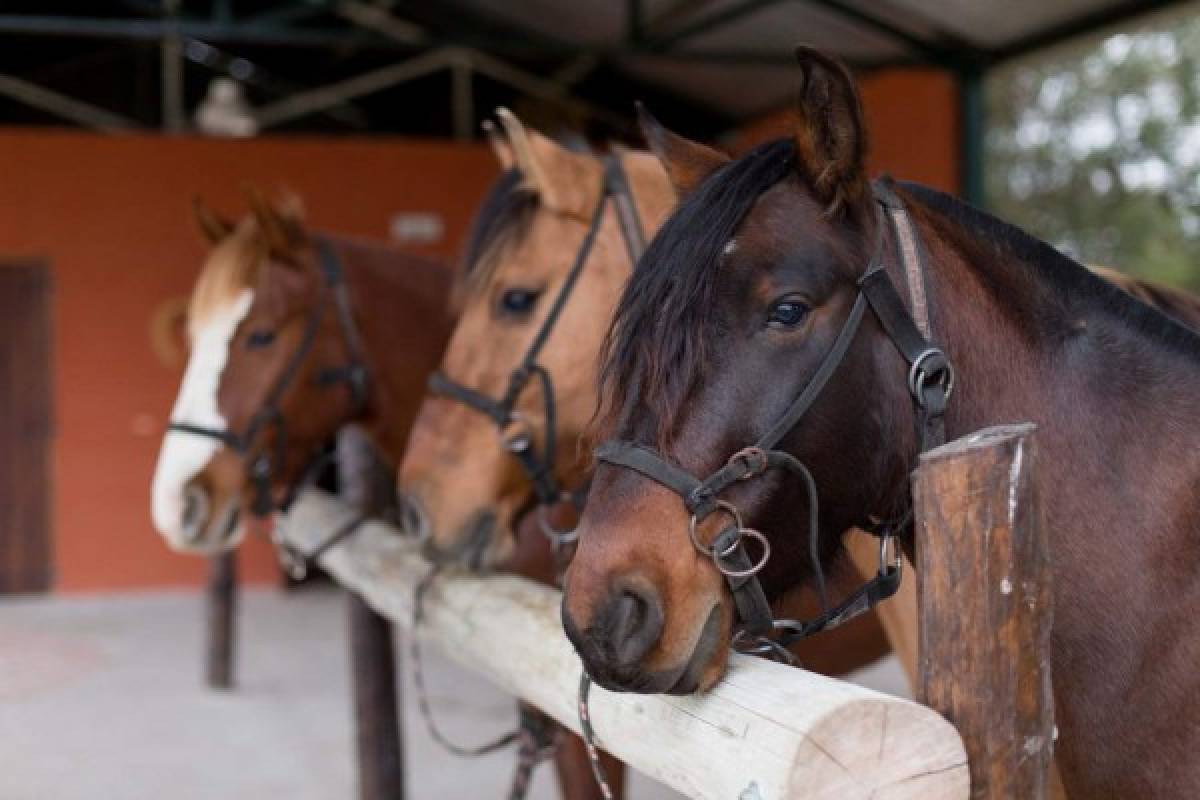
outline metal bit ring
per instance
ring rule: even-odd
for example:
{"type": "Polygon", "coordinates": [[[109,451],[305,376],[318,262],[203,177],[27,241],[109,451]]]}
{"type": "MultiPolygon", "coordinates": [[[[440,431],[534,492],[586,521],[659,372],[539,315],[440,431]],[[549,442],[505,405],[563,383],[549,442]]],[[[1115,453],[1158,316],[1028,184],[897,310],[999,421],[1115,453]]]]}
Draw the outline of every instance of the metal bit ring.
{"type": "Polygon", "coordinates": [[[735,579],[751,577],[763,569],[770,558],[771,550],[767,537],[758,530],[739,526],[737,530],[737,537],[732,544],[720,553],[712,551],[712,558],[718,570],[727,577],[735,579]],[[732,554],[745,538],[753,539],[761,545],[762,553],[759,559],[748,568],[743,570],[731,569],[724,564],[722,559],[732,554]]]}
{"type": "MultiPolygon", "coordinates": [[[[543,503],[537,506],[537,518],[539,526],[544,536],[556,547],[568,545],[577,541],[579,536],[579,528],[558,529],[549,518],[549,505],[543,503]]],[[[569,492],[561,491],[557,502],[564,503],[573,503],[574,499],[569,492]]]]}
{"type": "MultiPolygon", "coordinates": [[[[694,547],[703,554],[715,559],[717,555],[712,546],[703,544],[697,539],[696,528],[699,520],[696,513],[692,513],[689,522],[689,537],[694,547]]],[[[739,511],[731,504],[722,500],[716,500],[716,510],[724,512],[732,518],[739,532],[745,527],[739,511]]]]}

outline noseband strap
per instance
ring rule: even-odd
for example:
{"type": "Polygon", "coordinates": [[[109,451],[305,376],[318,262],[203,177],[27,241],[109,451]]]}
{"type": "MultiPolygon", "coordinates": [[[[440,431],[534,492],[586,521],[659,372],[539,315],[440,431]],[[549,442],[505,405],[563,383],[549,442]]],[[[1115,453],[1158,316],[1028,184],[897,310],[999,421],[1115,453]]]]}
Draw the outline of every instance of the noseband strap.
{"type": "Polygon", "coordinates": [[[650,448],[630,441],[606,441],[594,452],[597,460],[636,471],[675,492],[691,516],[692,543],[712,561],[725,578],[736,604],[742,625],[733,642],[739,650],[788,658],[784,646],[791,642],[844,623],[897,592],[901,576],[900,557],[887,558],[887,545],[906,522],[863,526],[881,538],[879,572],[834,608],[828,605],[818,551],[818,500],[816,486],[809,470],[791,454],[776,448],[810,409],[850,351],[868,307],[909,367],[909,388],[916,411],[919,447],[922,451],[943,441],[942,418],[953,383],[952,368],[941,350],[931,345],[925,333],[929,325],[922,266],[916,232],[902,202],[885,182],[874,186],[878,210],[874,251],[858,285],[858,293],[834,341],[806,385],[767,432],[755,444],[732,455],[721,468],[701,480],[650,448]],[[800,478],[807,494],[810,555],[823,612],[809,621],[774,620],[758,575],[769,559],[769,546],[763,534],[743,526],[739,512],[719,496],[732,485],[780,469],[800,478]],[[883,266],[885,220],[891,225],[914,306],[922,323],[920,327],[904,304],[883,266]],[[697,523],[715,512],[725,512],[734,522],[723,528],[710,545],[703,545],[694,536],[697,523]],[[755,560],[746,549],[746,540],[755,540],[763,551],[755,560]]]}
{"type": "Polygon", "coordinates": [[[607,156],[605,160],[605,173],[601,195],[591,216],[585,236],[550,309],[518,365],[511,373],[504,394],[498,399],[453,380],[440,371],[431,375],[428,385],[431,392],[450,398],[491,419],[504,439],[505,447],[516,459],[532,483],[543,522],[542,528],[557,550],[575,541],[575,531],[558,531],[544,521],[547,508],[573,496],[563,490],[555,474],[555,455],[557,447],[556,398],[551,375],[538,361],[540,353],[553,331],[592,253],[608,204],[612,202],[625,245],[634,264],[644,248],[644,236],[626,176],[617,156],[607,156]],[[537,379],[543,406],[543,441],[540,450],[535,447],[534,432],[530,424],[515,408],[530,379],[537,379]]]}
{"type": "MultiPolygon", "coordinates": [[[[274,507],[271,489],[276,471],[284,466],[287,454],[286,422],[279,408],[283,396],[294,382],[316,342],[325,309],[324,303],[318,303],[311,311],[297,347],[289,357],[282,372],[272,385],[262,406],[251,418],[245,429],[239,432],[192,424],[185,421],[171,421],[166,430],[214,439],[241,455],[248,456],[266,429],[274,428],[276,433],[274,453],[260,452],[248,465],[248,476],[255,493],[251,506],[254,515],[266,517],[274,507]]],[[[369,376],[363,357],[364,349],[354,321],[341,263],[331,243],[322,237],[315,240],[318,267],[331,294],[348,355],[346,365],[320,370],[315,381],[324,388],[345,384],[351,394],[351,406],[346,416],[346,422],[363,414],[368,402],[369,376]]],[[[289,487],[282,507],[286,509],[300,488],[315,478],[315,473],[326,461],[318,455],[308,461],[297,484],[289,487]]]]}

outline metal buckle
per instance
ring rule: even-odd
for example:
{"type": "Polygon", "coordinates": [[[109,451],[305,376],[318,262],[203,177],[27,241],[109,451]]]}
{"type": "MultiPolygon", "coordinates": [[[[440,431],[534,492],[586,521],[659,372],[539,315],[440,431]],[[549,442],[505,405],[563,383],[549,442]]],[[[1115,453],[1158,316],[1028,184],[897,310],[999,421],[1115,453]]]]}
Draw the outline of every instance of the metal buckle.
{"type": "Polygon", "coordinates": [[[766,472],[769,465],[767,453],[762,449],[756,446],[748,446],[732,455],[728,460],[728,464],[740,463],[744,465],[747,471],[745,475],[740,476],[739,480],[748,480],[766,472]]]}
{"type": "Polygon", "coordinates": [[[920,402],[921,398],[921,391],[931,378],[940,378],[945,397],[948,399],[954,387],[955,377],[953,368],[943,351],[938,348],[930,347],[922,352],[914,359],[908,374],[908,388],[913,397],[920,402]],[[931,373],[926,371],[925,366],[926,362],[939,357],[943,360],[944,367],[931,373]]]}
{"type": "MultiPolygon", "coordinates": [[[[561,529],[556,528],[550,520],[548,515],[550,506],[546,504],[539,504],[537,508],[537,518],[540,529],[553,546],[559,547],[571,544],[577,541],[579,536],[579,528],[561,529]]],[[[573,503],[574,499],[569,492],[561,491],[557,502],[564,503],[573,503]]]]}
{"type": "Polygon", "coordinates": [[[735,632],[731,642],[732,649],[741,654],[759,656],[789,666],[796,666],[797,662],[793,654],[780,643],[768,637],[762,636],[752,637],[742,628],[735,632]]]}
{"type": "Polygon", "coordinates": [[[527,417],[518,411],[512,411],[506,424],[498,429],[498,434],[504,443],[504,447],[511,453],[518,454],[528,451],[533,445],[533,427],[527,417]]]}
{"type": "Polygon", "coordinates": [[[899,572],[901,571],[903,562],[900,550],[898,545],[894,540],[894,535],[890,533],[879,537],[879,568],[880,574],[886,574],[889,567],[899,572]],[[891,544],[892,558],[889,562],[887,555],[889,543],[891,544]]]}

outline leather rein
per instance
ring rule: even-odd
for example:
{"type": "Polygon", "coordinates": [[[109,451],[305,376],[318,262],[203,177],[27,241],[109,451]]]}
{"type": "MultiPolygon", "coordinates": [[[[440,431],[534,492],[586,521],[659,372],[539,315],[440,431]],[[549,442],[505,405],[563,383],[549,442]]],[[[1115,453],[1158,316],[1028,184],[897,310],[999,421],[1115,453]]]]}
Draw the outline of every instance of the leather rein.
{"type": "MultiPolygon", "coordinates": [[[[248,479],[255,489],[251,510],[256,517],[267,517],[273,510],[272,485],[277,473],[286,462],[288,442],[286,421],[279,407],[282,397],[295,381],[306,359],[313,348],[325,313],[325,303],[317,303],[309,314],[298,345],[269,391],[263,404],[240,433],[172,419],[166,430],[215,439],[241,456],[249,456],[262,436],[273,428],[276,434],[273,449],[261,449],[247,466],[248,479]]],[[[346,416],[347,421],[357,418],[367,407],[369,374],[364,362],[362,342],[353,318],[343,269],[332,244],[324,238],[316,238],[315,243],[318,267],[333,298],[333,303],[348,354],[347,362],[343,366],[323,369],[317,374],[316,383],[325,388],[346,384],[351,394],[351,407],[346,416]]],[[[309,459],[302,473],[301,479],[289,487],[280,508],[286,511],[300,489],[309,483],[328,459],[318,454],[309,459]]],[[[294,577],[303,578],[304,562],[314,559],[319,553],[301,555],[276,542],[284,566],[294,577]]],[[[357,524],[345,529],[320,546],[322,552],[353,531],[357,524]]]]}
{"type": "Polygon", "coordinates": [[[689,537],[694,548],[711,559],[732,592],[741,624],[732,641],[737,650],[791,661],[785,646],[795,641],[841,625],[895,594],[900,584],[902,562],[893,536],[911,521],[910,513],[899,521],[867,524],[864,529],[880,538],[880,561],[878,573],[836,606],[829,608],[817,552],[818,504],[816,483],[807,467],[794,456],[778,448],[780,441],[797,425],[819,396],[848,353],[869,308],[909,367],[908,388],[915,408],[920,452],[939,445],[944,439],[943,415],[954,383],[953,368],[942,350],[931,344],[924,269],[917,232],[902,202],[885,181],[873,185],[877,214],[876,239],[872,256],[857,284],[858,294],[834,342],[810,380],[775,423],[756,443],[733,454],[721,468],[702,479],[671,463],[653,449],[631,441],[610,440],[597,447],[596,459],[643,474],[679,495],[690,515],[689,537]],[[733,484],[758,477],[777,468],[800,478],[807,494],[810,555],[816,575],[823,613],[810,620],[774,619],[758,575],[770,558],[770,546],[765,534],[744,525],[739,510],[719,495],[733,484]],[[885,227],[892,228],[914,312],[909,312],[883,265],[885,227]],[[699,541],[696,530],[699,522],[718,511],[732,520],[709,545],[699,541]],[[747,539],[758,543],[759,556],[752,560],[746,546],[747,539]]]}
{"type": "Polygon", "coordinates": [[[585,237],[545,318],[518,365],[510,374],[505,391],[498,399],[453,380],[439,370],[428,379],[430,391],[450,398],[486,416],[494,422],[507,450],[516,459],[531,482],[536,496],[539,526],[552,545],[561,571],[578,534],[575,529],[557,529],[549,518],[549,511],[562,501],[581,505],[576,495],[563,489],[555,474],[555,456],[557,444],[556,399],[551,376],[538,359],[576,285],[593,249],[609,201],[613,204],[623,239],[632,263],[636,263],[645,247],[645,239],[628,180],[617,156],[604,156],[605,172],[601,196],[591,216],[585,237]],[[536,448],[534,430],[529,420],[515,408],[528,383],[536,377],[544,411],[544,429],[541,449],[536,448]]]}

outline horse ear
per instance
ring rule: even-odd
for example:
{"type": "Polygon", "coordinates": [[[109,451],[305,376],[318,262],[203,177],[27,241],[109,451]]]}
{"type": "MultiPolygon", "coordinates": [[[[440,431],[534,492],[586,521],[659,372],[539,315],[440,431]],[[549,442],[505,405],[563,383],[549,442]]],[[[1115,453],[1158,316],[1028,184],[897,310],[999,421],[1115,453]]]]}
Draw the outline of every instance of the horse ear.
{"type": "Polygon", "coordinates": [[[193,214],[194,220],[201,233],[210,244],[216,244],[228,236],[234,229],[234,224],[223,217],[213,210],[198,195],[193,198],[193,214]]]}
{"type": "Polygon", "coordinates": [[[665,170],[678,198],[682,199],[692,192],[710,175],[730,160],[728,156],[710,147],[687,139],[666,129],[642,104],[636,103],[639,125],[650,149],[657,157],[665,170]]]}
{"type": "Polygon", "coordinates": [[[603,187],[604,169],[592,156],[570,151],[539,132],[527,129],[512,112],[505,108],[500,108],[495,112],[505,132],[517,167],[521,172],[528,187],[537,193],[542,204],[551,210],[584,219],[591,218],[603,187]]]}
{"type": "Polygon", "coordinates": [[[515,166],[515,160],[512,148],[502,132],[491,119],[482,121],[482,128],[490,146],[502,169],[507,172],[515,166]]]}
{"type": "Polygon", "coordinates": [[[293,212],[303,213],[297,208],[277,208],[268,201],[256,186],[246,185],[245,191],[252,213],[271,253],[283,257],[290,256],[303,240],[303,230],[302,221],[292,216],[293,212]]]}
{"type": "Polygon", "coordinates": [[[865,161],[866,135],[860,99],[854,80],[847,69],[840,61],[811,47],[801,46],[794,51],[803,74],[799,100],[799,121],[794,137],[797,170],[812,186],[831,212],[857,204],[866,193],[868,186],[865,161]]]}

